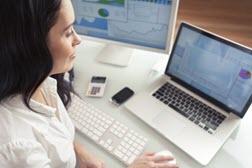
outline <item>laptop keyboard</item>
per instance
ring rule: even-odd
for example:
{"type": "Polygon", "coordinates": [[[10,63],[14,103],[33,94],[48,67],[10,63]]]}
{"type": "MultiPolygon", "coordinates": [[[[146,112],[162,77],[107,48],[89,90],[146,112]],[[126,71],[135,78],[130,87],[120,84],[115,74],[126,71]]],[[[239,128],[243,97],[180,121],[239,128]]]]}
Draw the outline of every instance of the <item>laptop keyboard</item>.
{"type": "Polygon", "coordinates": [[[167,82],[154,93],[151,95],[153,96],[176,111],[182,115],[187,118],[192,122],[200,127],[204,130],[213,135],[221,123],[225,120],[226,116],[218,112],[212,108],[198,100],[181,90],[171,84],[167,82]]]}

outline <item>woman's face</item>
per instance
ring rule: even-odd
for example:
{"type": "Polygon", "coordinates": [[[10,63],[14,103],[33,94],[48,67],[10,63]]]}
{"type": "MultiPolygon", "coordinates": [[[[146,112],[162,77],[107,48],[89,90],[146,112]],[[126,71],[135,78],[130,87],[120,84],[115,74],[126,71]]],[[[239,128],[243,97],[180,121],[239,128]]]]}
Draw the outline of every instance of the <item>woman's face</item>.
{"type": "Polygon", "coordinates": [[[55,25],[53,26],[49,32],[48,37],[48,47],[52,55],[53,59],[53,68],[50,74],[51,75],[66,72],[72,69],[73,65],[73,60],[74,60],[76,56],[76,52],[75,48],[81,41],[79,37],[76,33],[73,28],[73,23],[75,19],[74,17],[74,13],[72,5],[70,0],[62,0],[62,4],[61,8],[59,12],[58,20],[57,20],[55,25]]]}

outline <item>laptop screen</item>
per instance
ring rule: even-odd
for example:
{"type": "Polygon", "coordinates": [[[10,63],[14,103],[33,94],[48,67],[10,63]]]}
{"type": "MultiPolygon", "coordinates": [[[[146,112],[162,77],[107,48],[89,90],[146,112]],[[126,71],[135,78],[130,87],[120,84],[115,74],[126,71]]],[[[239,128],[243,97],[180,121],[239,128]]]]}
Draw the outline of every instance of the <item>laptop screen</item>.
{"type": "Polygon", "coordinates": [[[182,23],[175,42],[168,65],[166,69],[166,74],[180,80],[184,84],[190,88],[195,89],[204,95],[220,104],[220,106],[232,111],[241,117],[243,117],[251,102],[252,86],[252,51],[239,45],[223,39],[214,35],[186,24],[187,23],[182,23]]]}

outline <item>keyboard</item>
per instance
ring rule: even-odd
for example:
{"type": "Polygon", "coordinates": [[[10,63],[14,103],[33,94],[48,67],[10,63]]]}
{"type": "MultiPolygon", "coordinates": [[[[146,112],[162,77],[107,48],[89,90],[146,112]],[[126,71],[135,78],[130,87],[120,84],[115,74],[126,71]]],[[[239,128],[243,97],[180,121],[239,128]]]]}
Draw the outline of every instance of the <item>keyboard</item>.
{"type": "Polygon", "coordinates": [[[211,134],[214,134],[221,123],[225,120],[226,116],[217,111],[200,101],[171,84],[167,82],[165,84],[152,94],[152,96],[153,96],[176,111],[182,115],[187,118],[192,122],[200,127],[204,130],[211,134]]]}
{"type": "Polygon", "coordinates": [[[77,131],[89,138],[92,141],[125,164],[127,165],[131,164],[134,160],[140,156],[144,149],[146,145],[148,140],[144,137],[135,131],[129,128],[102,111],[78,97],[78,96],[74,95],[70,106],[68,109],[69,115],[73,122],[77,131]]]}

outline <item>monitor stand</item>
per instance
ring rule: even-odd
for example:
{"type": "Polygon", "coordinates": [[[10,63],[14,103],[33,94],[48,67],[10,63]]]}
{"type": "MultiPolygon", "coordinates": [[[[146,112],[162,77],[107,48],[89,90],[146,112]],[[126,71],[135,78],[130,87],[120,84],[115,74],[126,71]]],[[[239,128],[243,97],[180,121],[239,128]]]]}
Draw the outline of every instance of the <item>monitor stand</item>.
{"type": "Polygon", "coordinates": [[[109,44],[106,44],[106,45],[97,56],[96,59],[98,62],[107,63],[105,64],[110,64],[118,66],[124,67],[128,66],[130,61],[133,50],[133,49],[121,46],[109,44]]]}

